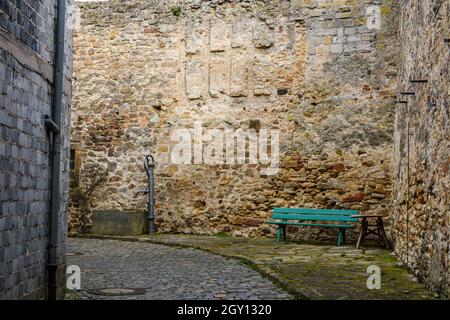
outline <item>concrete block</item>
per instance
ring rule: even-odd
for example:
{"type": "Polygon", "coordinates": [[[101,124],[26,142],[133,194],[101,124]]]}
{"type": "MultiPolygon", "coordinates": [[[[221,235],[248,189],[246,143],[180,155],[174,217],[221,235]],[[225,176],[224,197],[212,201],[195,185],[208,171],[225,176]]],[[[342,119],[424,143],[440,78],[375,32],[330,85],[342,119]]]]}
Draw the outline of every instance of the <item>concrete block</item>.
{"type": "Polygon", "coordinates": [[[147,229],[147,224],[146,213],[143,211],[127,211],[105,210],[94,210],[92,218],[92,228],[91,233],[105,235],[116,235],[120,236],[129,235],[137,235],[145,233],[147,229]]]}

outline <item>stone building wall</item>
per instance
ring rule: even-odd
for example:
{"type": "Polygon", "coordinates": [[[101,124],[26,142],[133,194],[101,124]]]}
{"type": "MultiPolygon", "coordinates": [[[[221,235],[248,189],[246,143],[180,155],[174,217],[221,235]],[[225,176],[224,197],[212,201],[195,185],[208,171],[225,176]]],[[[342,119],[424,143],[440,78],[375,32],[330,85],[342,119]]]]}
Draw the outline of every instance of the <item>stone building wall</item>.
{"type": "MultiPolygon", "coordinates": [[[[44,116],[51,114],[54,48],[54,22],[56,1],[36,1],[24,0],[20,1],[2,0],[0,4],[0,299],[42,299],[47,295],[46,265],[47,261],[50,172],[50,149],[49,136],[44,125],[44,116]]],[[[65,79],[64,90],[62,135],[63,137],[61,182],[63,186],[60,199],[61,208],[58,244],[59,264],[64,267],[65,239],[67,226],[66,207],[68,196],[68,173],[70,121],[69,111],[71,88],[71,37],[67,30],[65,79]]],[[[60,268],[63,277],[65,273],[64,268],[60,268]]],[[[63,286],[58,294],[63,296],[63,286]]]]}
{"type": "MultiPolygon", "coordinates": [[[[109,176],[94,204],[95,209],[129,210],[145,208],[145,197],[134,194],[147,185],[142,163],[144,154],[152,153],[156,160],[156,223],[159,231],[207,234],[224,232],[240,236],[257,236],[273,234],[273,229],[263,224],[275,206],[296,206],[361,209],[364,213],[379,212],[388,216],[391,196],[391,161],[397,62],[397,41],[398,25],[396,1],[300,1],[130,1],[113,1],[81,4],[81,28],[74,35],[74,105],[72,135],[82,183],[97,165],[107,168],[109,176]],[[170,157],[177,143],[171,138],[175,129],[189,129],[191,134],[216,129],[223,131],[240,129],[260,132],[266,129],[279,131],[280,172],[268,176],[262,163],[174,164],[170,157]],[[204,128],[195,130],[195,120],[204,128]]],[[[80,230],[80,213],[73,207],[70,216],[71,231],[80,230]]],[[[306,238],[318,238],[324,231],[316,229],[297,231],[306,238]]],[[[205,151],[209,143],[203,141],[205,151]]]]}
{"type": "Polygon", "coordinates": [[[420,280],[428,284],[429,288],[445,297],[449,297],[450,278],[449,274],[450,212],[449,200],[450,196],[449,159],[450,141],[449,123],[450,117],[450,74],[449,70],[450,52],[450,1],[418,1],[403,2],[401,24],[401,63],[398,92],[414,92],[414,95],[399,95],[408,104],[399,104],[397,108],[395,134],[394,211],[394,236],[396,240],[396,252],[420,280]],[[410,80],[427,80],[427,83],[411,83],[410,80]]]}

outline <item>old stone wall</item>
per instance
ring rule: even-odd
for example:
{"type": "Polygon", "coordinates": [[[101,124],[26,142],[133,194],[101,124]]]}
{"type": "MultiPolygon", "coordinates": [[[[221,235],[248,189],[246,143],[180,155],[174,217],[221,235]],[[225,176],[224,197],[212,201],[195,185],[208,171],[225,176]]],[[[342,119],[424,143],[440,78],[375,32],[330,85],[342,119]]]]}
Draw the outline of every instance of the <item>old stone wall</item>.
{"type": "MultiPolygon", "coordinates": [[[[86,183],[88,174],[98,165],[108,169],[109,176],[94,204],[94,208],[120,210],[145,208],[145,196],[134,196],[138,190],[146,187],[146,178],[142,163],[144,154],[152,153],[156,160],[156,223],[159,231],[207,234],[224,232],[240,236],[256,236],[273,234],[273,229],[263,224],[275,206],[361,209],[365,213],[378,212],[388,216],[391,196],[391,162],[397,69],[398,25],[396,1],[305,0],[287,1],[113,1],[81,4],[81,27],[74,35],[74,79],[73,145],[75,158],[79,160],[80,184],[86,183]],[[259,162],[242,164],[213,162],[205,164],[195,156],[199,151],[193,146],[191,164],[176,164],[171,157],[177,141],[172,140],[174,129],[188,129],[198,144],[198,132],[204,133],[203,150],[207,150],[210,129],[229,130],[252,129],[257,133],[269,128],[279,133],[280,171],[274,175],[267,175],[266,166],[259,162]]],[[[71,211],[71,231],[80,230],[80,214],[75,207],[71,211]]],[[[302,236],[317,238],[324,232],[317,229],[298,231],[302,236]]]]}
{"type": "MultiPolygon", "coordinates": [[[[0,4],[0,299],[41,299],[47,295],[46,265],[47,259],[50,174],[50,139],[44,125],[44,115],[51,115],[52,85],[53,81],[54,23],[56,1],[2,0],[0,4]]],[[[64,266],[65,240],[67,226],[66,207],[68,196],[68,173],[70,121],[69,111],[71,88],[71,31],[67,30],[66,58],[62,132],[63,140],[62,153],[61,196],[60,233],[58,237],[59,266],[64,266]]],[[[65,294],[62,285],[58,296],[65,294]]],[[[59,268],[64,276],[64,268],[59,268]]]]}
{"type": "Polygon", "coordinates": [[[449,112],[450,76],[449,68],[450,54],[450,1],[414,1],[403,2],[401,24],[401,64],[399,82],[399,98],[404,102],[397,106],[395,135],[394,212],[394,236],[396,240],[396,252],[420,280],[424,281],[432,290],[448,298],[450,281],[449,271],[450,215],[449,201],[450,197],[449,160],[450,141],[449,122],[450,116],[449,112]],[[401,92],[410,92],[412,95],[402,95],[401,92]],[[410,81],[421,80],[418,84],[410,81]]]}

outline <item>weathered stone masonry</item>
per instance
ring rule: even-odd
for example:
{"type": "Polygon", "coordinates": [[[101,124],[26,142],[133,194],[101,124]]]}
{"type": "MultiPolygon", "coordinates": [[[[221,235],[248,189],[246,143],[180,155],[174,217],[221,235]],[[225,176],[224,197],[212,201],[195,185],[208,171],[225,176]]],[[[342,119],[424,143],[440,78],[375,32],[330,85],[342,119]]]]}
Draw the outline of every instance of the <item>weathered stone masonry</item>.
{"type": "Polygon", "coordinates": [[[450,1],[406,1],[402,4],[401,33],[401,64],[398,90],[400,99],[408,103],[398,105],[397,111],[395,137],[394,186],[393,206],[394,234],[396,241],[396,252],[420,280],[424,281],[432,290],[448,298],[450,285],[449,265],[450,261],[449,245],[450,241],[450,175],[449,171],[450,159],[450,74],[449,70],[450,54],[450,1]],[[411,83],[410,80],[427,80],[427,83],[411,83]],[[401,92],[414,92],[414,95],[400,95],[401,92]]]}
{"type": "MultiPolygon", "coordinates": [[[[0,0],[0,7],[0,299],[41,299],[47,295],[46,268],[48,237],[49,193],[50,182],[49,153],[50,149],[49,136],[44,127],[44,116],[51,114],[51,99],[52,95],[55,15],[56,1],[0,0]]],[[[61,196],[60,233],[58,237],[60,265],[65,265],[65,239],[67,224],[66,211],[68,195],[68,162],[70,123],[69,110],[71,90],[71,42],[70,31],[67,31],[65,75],[62,134],[64,138],[62,148],[62,169],[61,182],[63,186],[61,196]]],[[[58,296],[64,295],[62,286],[58,296]]],[[[64,277],[64,268],[59,269],[64,277]]]]}
{"type": "MultiPolygon", "coordinates": [[[[96,204],[96,209],[144,209],[145,197],[133,197],[136,191],[145,187],[146,180],[142,167],[143,154],[152,153],[156,159],[156,222],[159,231],[206,234],[225,232],[233,235],[252,236],[270,234],[274,231],[264,223],[274,206],[305,206],[327,208],[355,208],[367,213],[378,212],[388,216],[391,196],[391,163],[395,91],[397,75],[398,14],[395,1],[138,1],[114,1],[81,4],[82,26],[74,35],[74,109],[72,134],[80,161],[81,181],[93,166],[100,164],[109,169],[109,179],[96,204]],[[280,130],[281,172],[274,176],[263,176],[260,165],[174,165],[168,160],[172,146],[170,134],[175,128],[192,128],[195,119],[202,122],[205,129],[275,129],[280,130]],[[371,5],[381,12],[381,29],[372,29],[368,22],[372,22],[371,5]]],[[[74,232],[80,228],[79,213],[72,209],[70,226],[74,232]]],[[[299,231],[305,237],[319,237],[324,231],[316,229],[299,231]]]]}

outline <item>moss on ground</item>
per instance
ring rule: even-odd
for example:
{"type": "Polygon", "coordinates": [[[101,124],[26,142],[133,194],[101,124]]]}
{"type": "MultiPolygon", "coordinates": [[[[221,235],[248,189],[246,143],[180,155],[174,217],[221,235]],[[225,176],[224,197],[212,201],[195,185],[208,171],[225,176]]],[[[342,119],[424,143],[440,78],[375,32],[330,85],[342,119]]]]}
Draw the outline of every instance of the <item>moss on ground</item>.
{"type": "Polygon", "coordinates": [[[160,234],[155,236],[121,237],[93,236],[88,237],[104,238],[131,241],[141,241],[174,246],[195,248],[226,257],[238,259],[247,266],[259,272],[290,293],[297,299],[434,299],[421,283],[416,282],[390,251],[371,245],[363,249],[356,249],[351,245],[337,247],[332,244],[311,243],[287,241],[279,243],[272,239],[237,238],[225,235],[203,236],[160,234]],[[378,265],[381,270],[381,290],[369,290],[366,283],[369,276],[366,272],[369,265],[378,265]]]}

